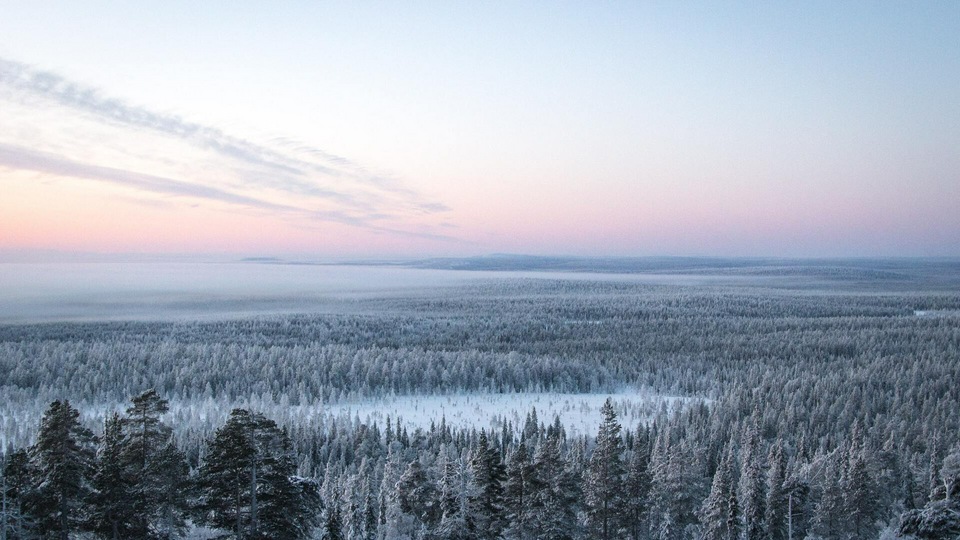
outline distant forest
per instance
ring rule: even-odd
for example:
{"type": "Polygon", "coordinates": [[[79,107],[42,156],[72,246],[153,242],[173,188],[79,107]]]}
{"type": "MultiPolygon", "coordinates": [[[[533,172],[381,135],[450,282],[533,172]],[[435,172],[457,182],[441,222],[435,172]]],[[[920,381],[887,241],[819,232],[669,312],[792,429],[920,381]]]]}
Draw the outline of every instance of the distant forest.
{"type": "Polygon", "coordinates": [[[459,288],[355,300],[340,313],[262,317],[224,321],[56,323],[0,326],[0,408],[4,449],[3,531],[7,538],[62,537],[68,529],[105,538],[172,538],[209,532],[235,538],[679,539],[960,538],[960,291],[935,278],[869,275],[859,270],[840,279],[827,273],[795,281],[748,279],[741,285],[641,284],[619,280],[502,279],[459,288]],[[447,426],[440,418],[430,429],[412,429],[396,417],[381,425],[356,419],[291,415],[296,406],[399,394],[544,391],[606,393],[631,388],[704,399],[692,405],[661,411],[639,426],[622,425],[613,406],[604,407],[604,420],[590,436],[570,436],[562,418],[538,418],[532,410],[524,423],[495,431],[447,426]],[[168,403],[208,404],[209,414],[176,419],[167,412],[168,403]],[[83,411],[101,411],[97,426],[81,421],[83,411]]]}

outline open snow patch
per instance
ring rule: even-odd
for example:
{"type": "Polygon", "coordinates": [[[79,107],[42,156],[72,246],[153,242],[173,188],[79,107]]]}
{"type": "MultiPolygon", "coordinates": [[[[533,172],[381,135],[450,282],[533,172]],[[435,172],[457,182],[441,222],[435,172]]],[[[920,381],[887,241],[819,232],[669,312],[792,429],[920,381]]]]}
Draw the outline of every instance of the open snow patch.
{"type": "Polygon", "coordinates": [[[439,425],[442,421],[452,427],[471,427],[501,430],[505,423],[515,432],[522,430],[528,414],[535,410],[539,423],[550,425],[557,416],[569,435],[595,435],[601,420],[600,409],[608,397],[612,400],[621,424],[631,429],[642,422],[646,422],[660,412],[705,401],[700,398],[658,395],[653,393],[629,392],[606,394],[542,393],[481,393],[411,396],[394,396],[349,403],[327,404],[324,413],[339,417],[359,418],[363,422],[385,425],[388,416],[394,424],[397,418],[409,428],[429,428],[431,424],[439,425]]]}

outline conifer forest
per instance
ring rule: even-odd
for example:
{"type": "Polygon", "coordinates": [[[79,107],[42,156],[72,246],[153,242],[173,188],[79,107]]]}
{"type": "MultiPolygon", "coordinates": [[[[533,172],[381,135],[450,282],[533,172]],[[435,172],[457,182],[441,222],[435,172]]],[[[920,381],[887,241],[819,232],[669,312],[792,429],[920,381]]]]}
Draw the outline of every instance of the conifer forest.
{"type": "Polygon", "coordinates": [[[625,267],[603,260],[577,269],[539,260],[549,268],[497,267],[503,260],[427,261],[405,271],[429,278],[416,285],[297,299],[179,299],[170,313],[75,317],[0,318],[0,440],[2,447],[0,539],[95,539],[638,540],[960,539],[960,266],[956,261],[909,260],[718,263],[692,260],[666,268],[625,267]],[[230,304],[224,311],[190,310],[214,301],[230,304]],[[477,277],[431,281],[434,275],[470,276],[477,277]]]}

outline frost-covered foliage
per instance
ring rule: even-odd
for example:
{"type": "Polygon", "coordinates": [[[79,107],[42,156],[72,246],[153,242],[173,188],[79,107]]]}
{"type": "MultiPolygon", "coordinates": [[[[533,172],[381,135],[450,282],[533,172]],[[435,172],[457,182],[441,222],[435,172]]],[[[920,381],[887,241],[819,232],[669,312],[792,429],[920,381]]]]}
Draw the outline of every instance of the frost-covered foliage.
{"type": "MultiPolygon", "coordinates": [[[[40,413],[53,400],[68,400],[84,414],[94,411],[104,418],[130,397],[152,388],[172,404],[166,417],[194,478],[208,460],[215,431],[238,402],[277,421],[286,434],[298,477],[317,486],[318,531],[346,538],[476,538],[490,536],[531,539],[548,530],[553,537],[662,538],[875,538],[895,530],[922,537],[951,533],[952,485],[943,478],[955,463],[944,459],[960,441],[960,321],[960,292],[900,282],[894,294],[867,283],[829,289],[766,287],[761,279],[735,287],[652,285],[621,281],[505,280],[438,292],[360,299],[336,314],[278,316],[227,321],[59,323],[0,327],[0,432],[9,442],[6,479],[21,478],[16,450],[35,441],[40,413]],[[316,407],[468,393],[564,392],[621,393],[638,387],[649,393],[705,399],[648,411],[638,427],[635,419],[612,441],[612,424],[582,437],[566,417],[505,418],[497,425],[452,425],[439,409],[432,426],[419,428],[401,421],[392,409],[370,417],[316,415],[316,407]],[[189,408],[191,415],[176,416],[175,407],[189,408]]],[[[11,491],[12,510],[26,511],[11,491]]]]}

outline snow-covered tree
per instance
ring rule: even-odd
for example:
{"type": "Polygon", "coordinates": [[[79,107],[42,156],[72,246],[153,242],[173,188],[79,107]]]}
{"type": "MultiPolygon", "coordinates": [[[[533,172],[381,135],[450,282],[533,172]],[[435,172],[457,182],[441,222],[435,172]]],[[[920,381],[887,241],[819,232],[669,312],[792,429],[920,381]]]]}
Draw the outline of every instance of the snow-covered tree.
{"type": "Polygon", "coordinates": [[[624,517],[624,495],[623,488],[625,477],[625,469],[622,461],[623,445],[621,434],[622,428],[617,419],[617,414],[609,397],[600,411],[603,417],[596,440],[596,444],[584,479],[584,497],[586,505],[588,525],[593,531],[595,536],[604,540],[620,536],[619,529],[624,517]]]}
{"type": "Polygon", "coordinates": [[[94,470],[95,448],[93,434],[79,423],[79,412],[66,401],[53,401],[44,414],[36,442],[30,452],[30,473],[32,484],[29,497],[29,512],[36,521],[36,531],[40,536],[65,540],[83,528],[87,521],[88,509],[87,503],[92,489],[91,482],[94,470]]]}
{"type": "Polygon", "coordinates": [[[737,540],[740,532],[735,477],[735,458],[732,443],[728,446],[714,475],[709,495],[704,501],[699,512],[700,522],[702,526],[700,540],[737,540]]]}

